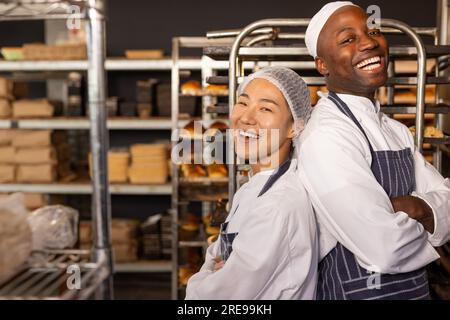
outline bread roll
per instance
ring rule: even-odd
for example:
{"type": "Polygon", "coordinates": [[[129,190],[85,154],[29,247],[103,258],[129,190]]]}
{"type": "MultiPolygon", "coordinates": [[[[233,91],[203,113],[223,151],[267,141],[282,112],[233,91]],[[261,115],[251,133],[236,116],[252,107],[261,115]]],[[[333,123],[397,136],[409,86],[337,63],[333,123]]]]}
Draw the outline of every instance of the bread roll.
{"type": "Polygon", "coordinates": [[[195,80],[191,80],[181,85],[181,93],[185,95],[196,95],[201,94],[201,90],[202,90],[200,82],[199,82],[195,80]]]}
{"type": "Polygon", "coordinates": [[[201,165],[191,164],[185,164],[181,165],[181,170],[184,177],[189,178],[205,177],[206,176],[206,172],[201,165]]]}
{"type": "Polygon", "coordinates": [[[212,178],[218,178],[227,177],[228,175],[228,173],[226,165],[222,164],[210,164],[212,165],[208,165],[207,168],[208,176],[212,178]]]}

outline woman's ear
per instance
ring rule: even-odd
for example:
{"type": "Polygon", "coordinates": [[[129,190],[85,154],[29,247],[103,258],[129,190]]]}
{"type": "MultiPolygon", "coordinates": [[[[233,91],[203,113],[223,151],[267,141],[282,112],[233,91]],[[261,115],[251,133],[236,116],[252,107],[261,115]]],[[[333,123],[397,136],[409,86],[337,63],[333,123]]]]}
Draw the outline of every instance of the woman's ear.
{"type": "Polygon", "coordinates": [[[290,126],[289,127],[287,137],[288,139],[292,139],[294,138],[296,133],[295,127],[295,123],[296,122],[292,121],[290,126]]]}
{"type": "Polygon", "coordinates": [[[318,56],[318,57],[315,58],[315,62],[316,68],[320,74],[324,76],[328,76],[329,73],[327,65],[324,59],[318,56]]]}

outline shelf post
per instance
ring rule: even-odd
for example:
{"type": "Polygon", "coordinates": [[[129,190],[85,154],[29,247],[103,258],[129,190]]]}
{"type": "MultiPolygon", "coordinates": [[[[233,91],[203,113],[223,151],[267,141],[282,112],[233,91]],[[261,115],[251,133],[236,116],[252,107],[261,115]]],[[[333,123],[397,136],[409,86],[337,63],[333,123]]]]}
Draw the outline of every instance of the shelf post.
{"type": "Polygon", "coordinates": [[[93,185],[92,202],[92,219],[94,235],[94,240],[93,257],[95,261],[102,263],[109,269],[109,276],[102,284],[96,293],[96,299],[113,299],[113,284],[112,280],[113,266],[110,232],[111,210],[107,167],[107,152],[109,148],[109,140],[106,122],[106,114],[105,101],[106,93],[105,54],[105,15],[104,17],[105,0],[88,0],[88,18],[86,26],[87,39],[88,71],[88,89],[91,151],[92,157],[92,181],[93,185]]]}

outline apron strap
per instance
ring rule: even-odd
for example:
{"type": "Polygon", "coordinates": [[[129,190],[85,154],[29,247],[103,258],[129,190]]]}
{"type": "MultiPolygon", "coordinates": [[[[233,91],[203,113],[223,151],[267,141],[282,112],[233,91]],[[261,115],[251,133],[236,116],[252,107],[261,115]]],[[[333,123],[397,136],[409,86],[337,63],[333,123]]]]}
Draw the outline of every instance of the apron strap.
{"type": "Polygon", "coordinates": [[[329,92],[328,98],[333,102],[334,102],[338,109],[353,121],[363,134],[367,141],[372,155],[374,154],[374,151],[371,143],[367,136],[367,135],[362,127],[359,122],[351,111],[347,104],[343,101],[338,96],[335,92],[329,92]]]}

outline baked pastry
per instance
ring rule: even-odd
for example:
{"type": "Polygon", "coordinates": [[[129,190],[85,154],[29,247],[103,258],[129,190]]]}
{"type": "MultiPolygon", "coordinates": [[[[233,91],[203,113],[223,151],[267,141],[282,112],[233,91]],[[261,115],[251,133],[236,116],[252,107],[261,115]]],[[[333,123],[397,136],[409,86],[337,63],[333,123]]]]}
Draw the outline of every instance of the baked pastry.
{"type": "Polygon", "coordinates": [[[227,177],[228,175],[228,173],[226,165],[222,164],[214,164],[216,163],[207,166],[207,168],[208,176],[212,178],[220,178],[227,177]]]}
{"type": "Polygon", "coordinates": [[[185,95],[197,95],[201,94],[202,89],[201,86],[200,82],[199,82],[195,80],[191,80],[181,85],[181,93],[185,95]]]}
{"type": "MultiPolygon", "coordinates": [[[[424,132],[424,137],[429,138],[443,138],[444,136],[443,132],[440,130],[432,126],[426,126],[424,132]]],[[[414,126],[410,127],[409,128],[410,132],[414,135],[416,134],[416,127],[414,126]]]]}
{"type": "Polygon", "coordinates": [[[202,139],[203,137],[204,129],[202,125],[198,124],[197,125],[197,131],[196,128],[195,123],[194,121],[190,121],[183,129],[184,129],[182,134],[186,134],[187,136],[191,138],[202,139]]]}
{"type": "Polygon", "coordinates": [[[206,133],[209,136],[214,136],[217,132],[218,131],[224,132],[230,127],[224,123],[220,121],[217,121],[210,125],[206,133]]]}
{"type": "Polygon", "coordinates": [[[197,164],[185,164],[181,165],[181,171],[184,177],[188,178],[205,177],[206,177],[206,172],[202,166],[197,164]]]}

